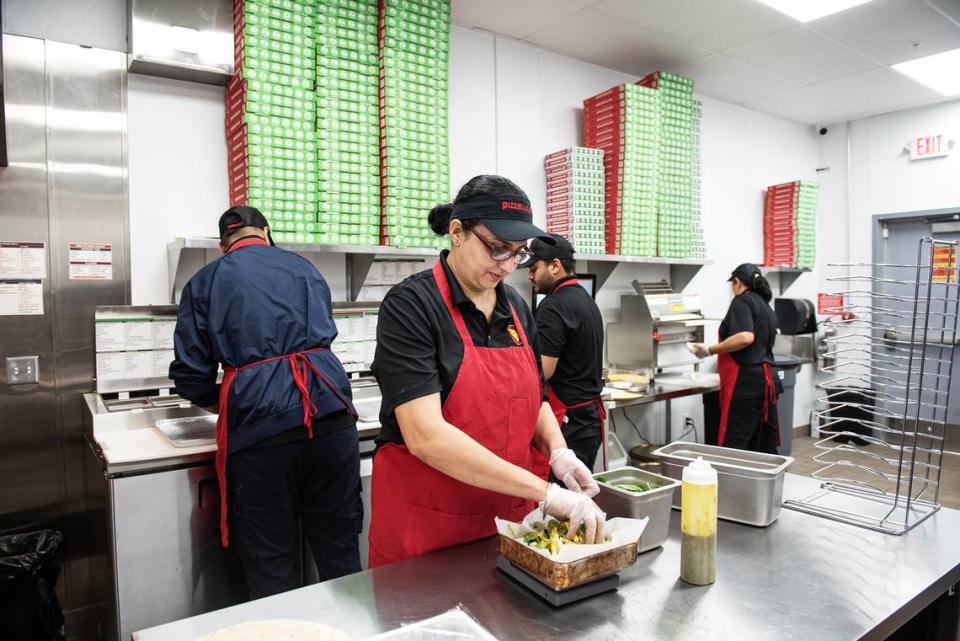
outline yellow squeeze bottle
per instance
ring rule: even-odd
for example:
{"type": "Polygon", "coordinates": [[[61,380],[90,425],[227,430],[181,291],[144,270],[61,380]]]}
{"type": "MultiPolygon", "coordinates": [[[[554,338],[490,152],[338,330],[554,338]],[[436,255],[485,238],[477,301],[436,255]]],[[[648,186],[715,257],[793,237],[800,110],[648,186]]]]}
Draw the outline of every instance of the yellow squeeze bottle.
{"type": "Polygon", "coordinates": [[[715,582],[716,574],[716,543],[717,521],[718,487],[717,472],[701,456],[684,468],[682,475],[681,520],[682,537],[680,578],[686,582],[695,585],[707,585],[715,582]]]}

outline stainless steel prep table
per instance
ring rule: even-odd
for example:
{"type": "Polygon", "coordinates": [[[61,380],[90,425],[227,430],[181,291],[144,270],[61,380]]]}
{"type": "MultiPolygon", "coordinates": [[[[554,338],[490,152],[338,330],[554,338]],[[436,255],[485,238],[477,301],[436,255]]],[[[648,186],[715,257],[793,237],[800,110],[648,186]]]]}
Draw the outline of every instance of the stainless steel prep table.
{"type": "MultiPolygon", "coordinates": [[[[218,628],[253,619],[292,618],[318,621],[341,628],[357,639],[437,614],[460,604],[502,641],[541,641],[560,638],[593,641],[656,639],[676,641],[726,640],[841,641],[884,639],[960,579],[960,511],[945,509],[902,537],[886,535],[784,509],[778,521],[764,530],[720,521],[718,536],[718,583],[707,587],[691,587],[679,581],[679,511],[672,512],[671,536],[663,548],[642,555],[635,566],[623,572],[620,590],[555,610],[495,570],[496,542],[490,539],[409,560],[284,594],[135,633],[136,641],[191,641],[218,628]]],[[[816,489],[817,481],[787,473],[784,498],[804,495],[816,489]]]]}
{"type": "Polygon", "coordinates": [[[720,388],[718,374],[701,374],[695,377],[663,375],[655,379],[652,389],[645,395],[637,398],[614,401],[609,400],[603,401],[608,411],[660,402],[664,402],[664,443],[673,443],[671,415],[671,401],[675,399],[718,392],[720,388]]]}

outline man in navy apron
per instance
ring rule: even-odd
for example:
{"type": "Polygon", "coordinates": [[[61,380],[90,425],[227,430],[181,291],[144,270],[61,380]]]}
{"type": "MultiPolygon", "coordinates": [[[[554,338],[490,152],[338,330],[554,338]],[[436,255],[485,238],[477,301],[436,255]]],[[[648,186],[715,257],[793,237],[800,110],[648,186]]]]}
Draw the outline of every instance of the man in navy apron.
{"type": "Polygon", "coordinates": [[[202,268],[186,285],[181,296],[175,338],[175,358],[169,369],[179,395],[218,414],[216,463],[221,495],[221,540],[224,547],[235,548],[243,562],[251,599],[300,587],[300,530],[315,556],[321,581],[360,570],[358,535],[363,526],[358,441],[348,376],[330,347],[336,336],[329,288],[320,272],[305,258],[274,247],[265,217],[255,208],[241,206],[228,209],[219,220],[222,257],[202,268]],[[222,384],[216,383],[218,366],[223,366],[222,384]]]}

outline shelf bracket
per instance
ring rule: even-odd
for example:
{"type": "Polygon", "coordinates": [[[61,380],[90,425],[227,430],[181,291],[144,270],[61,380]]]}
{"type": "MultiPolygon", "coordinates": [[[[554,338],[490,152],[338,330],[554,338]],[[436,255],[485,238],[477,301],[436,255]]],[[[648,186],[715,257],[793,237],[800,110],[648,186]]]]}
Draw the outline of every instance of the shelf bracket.
{"type": "Polygon", "coordinates": [[[703,265],[691,264],[672,264],[669,266],[670,276],[670,284],[675,292],[682,292],[685,288],[699,272],[703,267],[703,265]]]}
{"type": "Polygon", "coordinates": [[[619,263],[607,261],[596,261],[586,260],[586,273],[595,274],[597,278],[596,285],[598,291],[600,289],[615,269],[619,263]]]}
{"type": "Polygon", "coordinates": [[[346,263],[347,287],[350,293],[349,301],[357,301],[361,290],[365,282],[377,254],[345,254],[346,263]]]}

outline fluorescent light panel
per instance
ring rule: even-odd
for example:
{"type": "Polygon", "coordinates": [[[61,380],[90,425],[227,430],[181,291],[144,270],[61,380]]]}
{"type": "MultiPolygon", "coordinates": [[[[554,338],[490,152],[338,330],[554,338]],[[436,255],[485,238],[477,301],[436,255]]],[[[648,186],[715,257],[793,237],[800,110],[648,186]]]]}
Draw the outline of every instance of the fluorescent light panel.
{"type": "Polygon", "coordinates": [[[952,50],[905,62],[892,65],[892,68],[938,92],[946,96],[952,96],[960,94],[960,49],[952,50]]]}
{"type": "Polygon", "coordinates": [[[825,16],[840,12],[859,5],[864,4],[871,0],[758,0],[762,3],[787,15],[803,23],[809,22],[825,16]]]}

